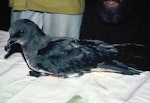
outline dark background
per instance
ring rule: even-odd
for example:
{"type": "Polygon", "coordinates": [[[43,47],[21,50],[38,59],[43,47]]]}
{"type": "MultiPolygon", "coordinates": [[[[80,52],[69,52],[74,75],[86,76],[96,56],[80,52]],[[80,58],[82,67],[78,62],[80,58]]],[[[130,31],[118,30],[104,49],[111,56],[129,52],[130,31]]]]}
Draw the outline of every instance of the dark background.
{"type": "Polygon", "coordinates": [[[0,30],[4,30],[7,31],[10,25],[10,8],[8,6],[8,0],[0,0],[0,30]]]}
{"type": "Polygon", "coordinates": [[[98,11],[97,5],[99,1],[104,1],[102,0],[86,0],[86,5],[82,23],[81,27],[80,38],[81,39],[96,39],[104,41],[104,42],[112,44],[113,43],[135,43],[142,44],[146,47],[145,49],[143,48],[139,50],[137,50],[132,47],[127,49],[128,53],[133,55],[139,52],[139,54],[143,55],[144,59],[147,61],[145,62],[144,60],[143,64],[139,61],[134,60],[136,59],[130,59],[128,56],[121,58],[123,61],[129,63],[130,61],[133,62],[138,65],[139,64],[145,68],[141,70],[150,70],[150,26],[150,11],[149,13],[150,7],[150,2],[149,4],[148,0],[123,0],[126,2],[123,2],[128,4],[124,5],[124,9],[128,11],[131,10],[129,15],[126,15],[126,18],[122,19],[122,21],[116,24],[109,24],[101,20],[97,14],[97,9],[98,11]],[[145,65],[147,68],[144,67],[145,65]]]}
{"type": "Polygon", "coordinates": [[[131,1],[124,6],[124,10],[129,13],[120,23],[114,24],[109,24],[102,21],[98,16],[97,12],[98,8],[96,8],[98,3],[101,0],[86,0],[86,5],[83,20],[81,28],[81,33],[80,38],[85,39],[97,39],[110,43],[124,43],[128,42],[139,43],[146,45],[149,45],[150,43],[150,37],[149,39],[150,31],[150,15],[149,8],[150,10],[150,5],[147,0],[123,0],[126,1],[131,1]],[[131,12],[130,10],[131,8],[131,12]]]}

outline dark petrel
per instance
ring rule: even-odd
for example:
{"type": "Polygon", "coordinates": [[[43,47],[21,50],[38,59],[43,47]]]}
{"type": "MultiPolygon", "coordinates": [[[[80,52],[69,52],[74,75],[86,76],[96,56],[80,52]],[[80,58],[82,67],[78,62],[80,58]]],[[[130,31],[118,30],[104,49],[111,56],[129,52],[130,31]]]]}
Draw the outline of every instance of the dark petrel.
{"type": "Polygon", "coordinates": [[[98,40],[80,40],[71,38],[63,37],[54,37],[47,35],[45,35],[42,31],[36,24],[31,21],[27,19],[20,19],[15,22],[11,25],[9,29],[10,37],[5,47],[5,51],[9,52],[15,43],[20,44],[22,51],[23,55],[28,66],[32,71],[30,73],[31,75],[38,76],[41,74],[47,75],[52,74],[52,75],[68,77],[68,75],[76,73],[77,74],[82,74],[83,72],[87,72],[91,71],[92,68],[97,68],[97,70],[101,70],[102,67],[104,69],[103,70],[116,72],[129,75],[134,74],[139,74],[142,72],[139,70],[137,70],[136,65],[132,63],[125,63],[119,60],[120,56],[123,56],[128,58],[132,57],[134,59],[139,57],[135,56],[132,56],[127,53],[122,49],[121,48],[131,47],[140,48],[143,46],[142,45],[136,44],[108,44],[102,41],[98,40]]]}

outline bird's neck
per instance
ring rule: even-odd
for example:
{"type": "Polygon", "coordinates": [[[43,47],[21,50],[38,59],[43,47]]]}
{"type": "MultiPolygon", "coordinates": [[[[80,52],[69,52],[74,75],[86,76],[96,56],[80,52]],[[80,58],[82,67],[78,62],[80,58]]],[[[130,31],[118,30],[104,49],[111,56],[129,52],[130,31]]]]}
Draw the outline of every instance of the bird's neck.
{"type": "Polygon", "coordinates": [[[45,47],[47,43],[45,42],[47,42],[49,38],[48,38],[44,35],[40,35],[42,36],[36,36],[33,38],[31,39],[33,40],[31,40],[22,46],[22,49],[25,49],[27,51],[34,51],[39,49],[45,47]]]}

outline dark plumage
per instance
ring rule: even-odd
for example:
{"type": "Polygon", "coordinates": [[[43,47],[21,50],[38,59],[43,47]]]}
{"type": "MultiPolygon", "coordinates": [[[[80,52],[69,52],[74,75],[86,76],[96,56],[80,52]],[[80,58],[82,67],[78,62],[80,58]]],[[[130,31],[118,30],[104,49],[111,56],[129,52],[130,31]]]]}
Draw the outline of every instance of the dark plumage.
{"type": "MultiPolygon", "coordinates": [[[[22,51],[26,61],[29,67],[34,72],[30,71],[31,75],[39,76],[41,74],[37,75],[36,73],[55,74],[53,75],[64,76],[68,76],[69,74],[76,73],[88,72],[92,68],[100,67],[106,69],[106,71],[110,69],[120,73],[127,74],[139,74],[141,71],[134,69],[135,65],[128,63],[124,63],[120,61],[119,62],[119,57],[121,57],[121,55],[125,56],[128,54],[124,52],[123,51],[122,47],[130,47],[142,48],[142,45],[134,44],[114,44],[110,45],[101,41],[97,40],[76,40],[76,39],[61,37],[63,38],[57,37],[52,37],[44,34],[38,26],[34,23],[29,20],[25,19],[21,19],[12,24],[9,30],[10,35],[10,39],[8,41],[7,45],[6,45],[4,50],[9,51],[13,45],[17,43],[21,45],[22,51]]],[[[142,57],[138,57],[127,55],[135,59],[142,59],[142,57]]]]}

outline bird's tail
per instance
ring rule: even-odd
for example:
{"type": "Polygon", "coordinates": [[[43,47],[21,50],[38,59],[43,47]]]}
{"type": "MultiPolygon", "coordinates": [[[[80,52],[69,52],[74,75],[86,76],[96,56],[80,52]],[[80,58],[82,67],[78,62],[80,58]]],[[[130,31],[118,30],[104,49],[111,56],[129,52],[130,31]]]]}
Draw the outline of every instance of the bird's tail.
{"type": "Polygon", "coordinates": [[[99,68],[103,70],[105,72],[112,72],[119,73],[127,75],[136,75],[141,73],[142,71],[143,70],[138,70],[134,68],[124,64],[125,63],[120,62],[116,60],[114,60],[103,64],[99,64],[98,67],[99,68]],[[103,68],[105,69],[102,69],[103,68]]]}
{"type": "Polygon", "coordinates": [[[124,44],[114,44],[114,46],[118,51],[117,60],[121,62],[122,62],[130,67],[136,68],[142,70],[148,70],[150,66],[149,63],[149,53],[148,49],[149,51],[148,47],[145,46],[140,44],[126,43],[124,44]]]}

